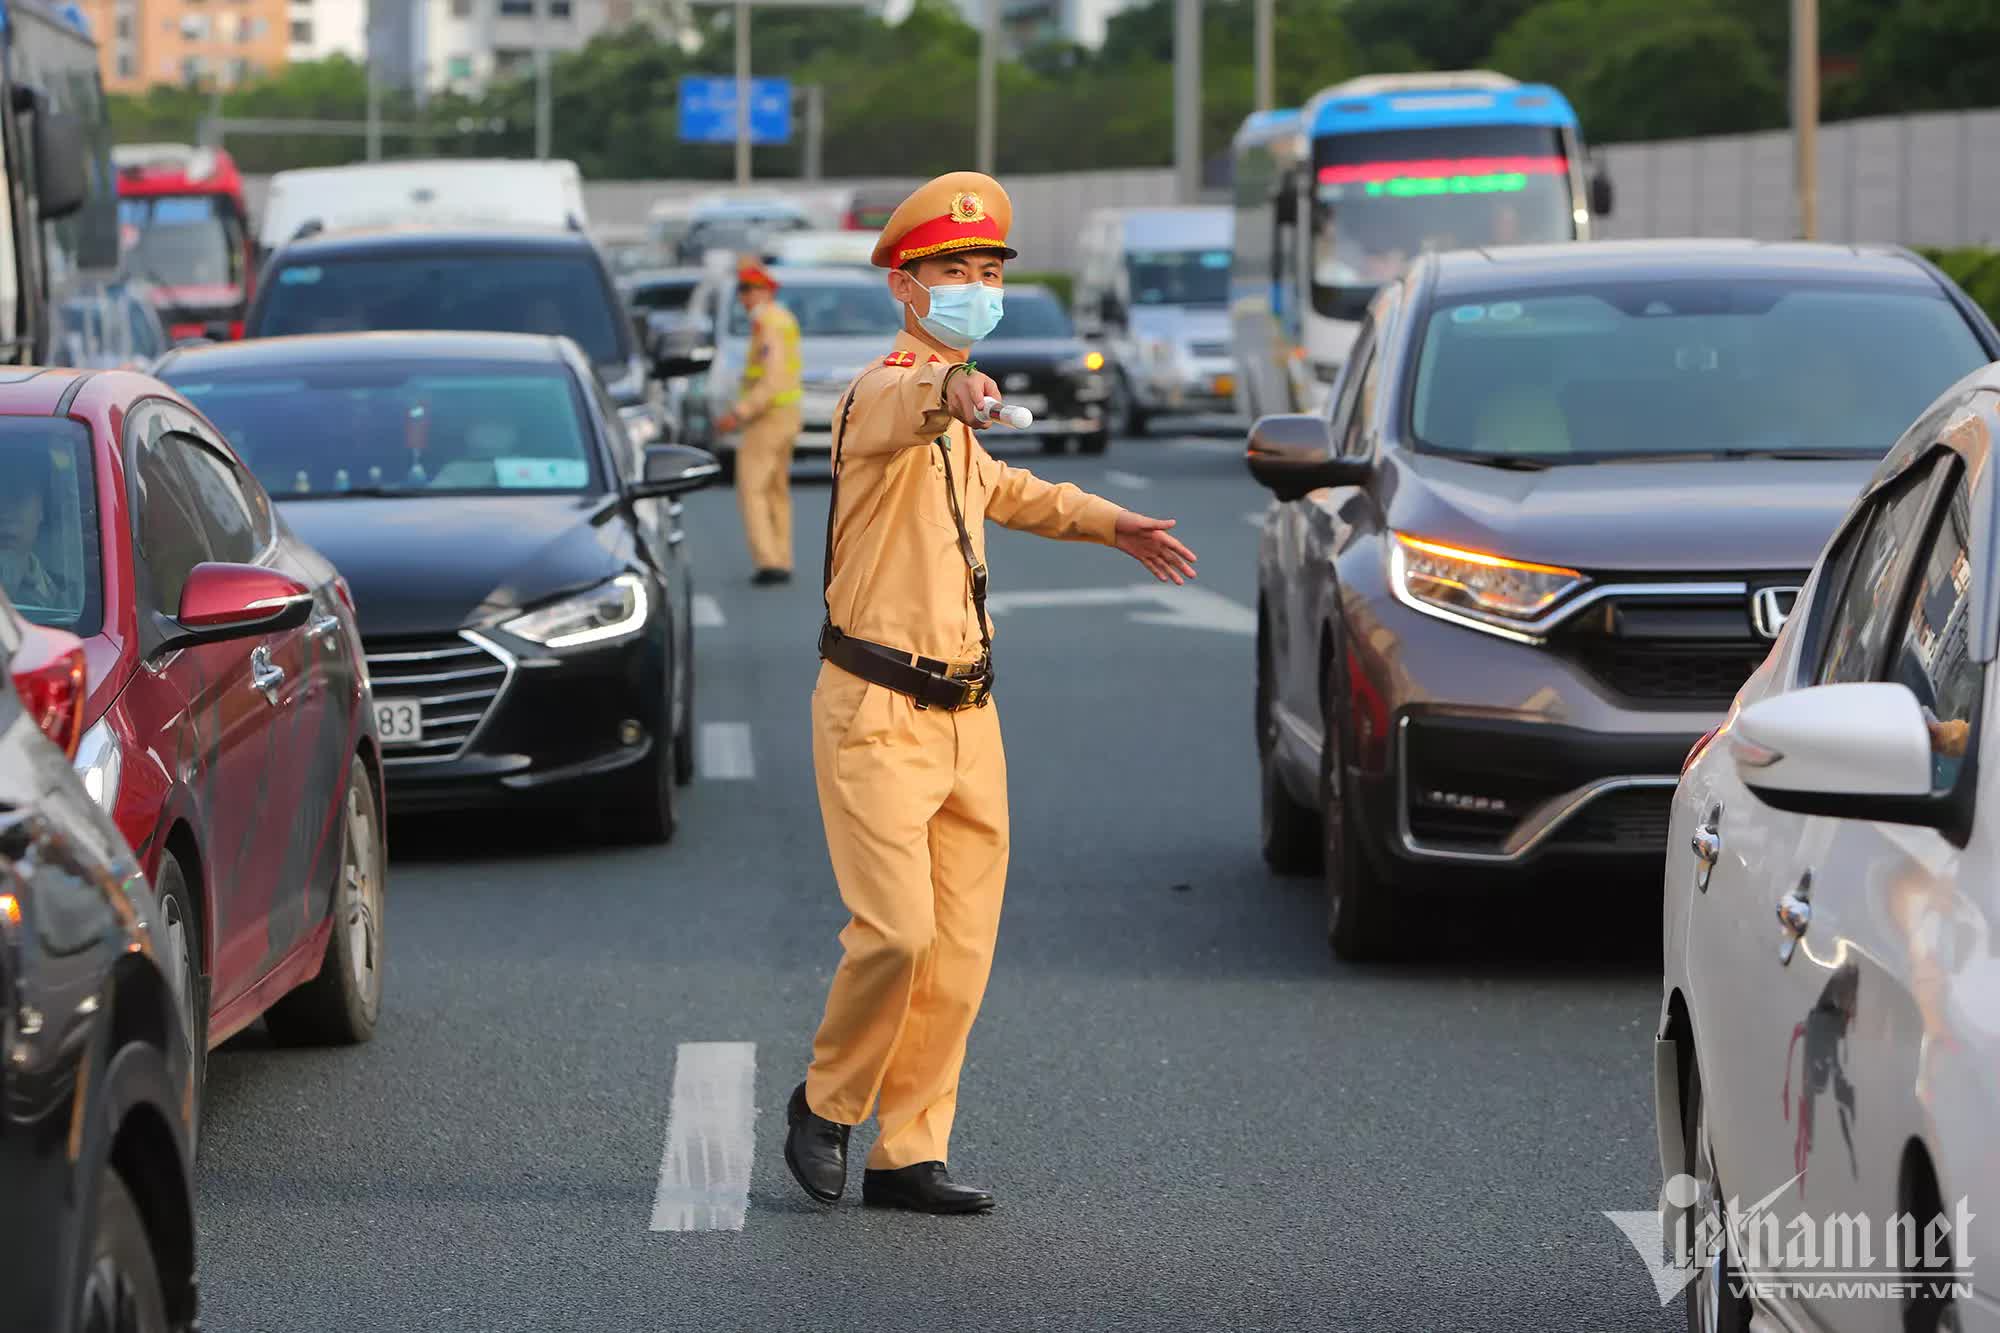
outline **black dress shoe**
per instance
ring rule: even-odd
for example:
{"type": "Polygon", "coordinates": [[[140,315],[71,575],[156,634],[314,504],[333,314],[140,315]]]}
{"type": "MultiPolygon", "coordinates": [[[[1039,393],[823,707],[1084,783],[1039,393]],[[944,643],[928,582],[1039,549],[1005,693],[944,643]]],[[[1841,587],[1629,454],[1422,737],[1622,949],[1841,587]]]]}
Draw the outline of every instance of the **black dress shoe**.
{"type": "Polygon", "coordinates": [[[870,1169],[864,1172],[863,1201],[869,1206],[890,1207],[935,1214],[965,1214],[986,1212],[994,1207],[995,1199],[989,1190],[952,1181],[943,1162],[931,1161],[891,1170],[870,1169]]]}
{"type": "Polygon", "coordinates": [[[806,1100],[805,1085],[802,1081],[791,1095],[787,1113],[788,1133],[785,1145],[785,1159],[793,1175],[810,1196],[822,1202],[831,1203],[841,1198],[846,1182],[848,1142],[852,1127],[828,1120],[812,1112],[806,1100]]]}
{"type": "Polygon", "coordinates": [[[753,575],[752,584],[760,586],[765,586],[790,583],[792,577],[791,570],[773,569],[760,569],[753,575]]]}

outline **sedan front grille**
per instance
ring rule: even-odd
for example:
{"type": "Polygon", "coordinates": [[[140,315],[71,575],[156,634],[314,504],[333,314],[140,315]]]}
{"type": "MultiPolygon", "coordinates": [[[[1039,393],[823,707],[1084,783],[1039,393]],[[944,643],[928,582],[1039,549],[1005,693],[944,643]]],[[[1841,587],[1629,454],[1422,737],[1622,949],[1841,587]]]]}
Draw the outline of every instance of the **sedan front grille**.
{"type": "Polygon", "coordinates": [[[366,640],[364,647],[375,697],[382,702],[413,698],[423,706],[422,738],[383,744],[386,762],[443,762],[461,754],[504,690],[512,674],[512,664],[501,655],[467,635],[439,638],[366,640]]]}

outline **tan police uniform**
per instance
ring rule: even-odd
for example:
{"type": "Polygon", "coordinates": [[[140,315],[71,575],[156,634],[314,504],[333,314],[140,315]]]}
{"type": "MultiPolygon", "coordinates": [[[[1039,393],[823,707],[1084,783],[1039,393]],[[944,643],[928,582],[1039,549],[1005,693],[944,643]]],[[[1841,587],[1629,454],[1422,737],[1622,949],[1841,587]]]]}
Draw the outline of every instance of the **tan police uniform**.
{"type": "MultiPolygon", "coordinates": [[[[750,554],[756,570],[790,572],[793,567],[793,534],[789,473],[800,424],[800,331],[792,313],[772,298],[751,311],[751,331],[745,367],[733,413],[741,432],[736,462],[736,488],[750,554]]],[[[748,263],[739,270],[738,283],[754,283],[776,290],[777,283],[763,267],[748,263]]]]}
{"type": "MultiPolygon", "coordinates": [[[[851,919],[840,936],[844,954],[832,983],[805,1087],[810,1110],[828,1120],[855,1125],[877,1111],[880,1133],[867,1166],[878,1170],[946,1159],[965,1044],[987,984],[1010,849],[1005,760],[984,657],[992,625],[974,605],[975,567],[983,603],[985,519],[1052,538],[1113,544],[1120,507],[1069,484],[1054,485],[992,458],[971,431],[944,411],[943,383],[950,357],[905,331],[888,355],[852,382],[836,420],[836,472],[826,564],[828,621],[812,708],[815,773],[832,866],[851,919]],[[945,678],[927,707],[907,693],[858,677],[836,661],[865,665],[891,651],[903,654],[904,670],[945,678]],[[966,683],[959,707],[950,707],[952,681],[966,683]]],[[[989,177],[957,172],[918,190],[891,219],[875,262],[889,268],[911,247],[930,246],[928,253],[1003,247],[1011,214],[1006,196],[989,177]]]]}

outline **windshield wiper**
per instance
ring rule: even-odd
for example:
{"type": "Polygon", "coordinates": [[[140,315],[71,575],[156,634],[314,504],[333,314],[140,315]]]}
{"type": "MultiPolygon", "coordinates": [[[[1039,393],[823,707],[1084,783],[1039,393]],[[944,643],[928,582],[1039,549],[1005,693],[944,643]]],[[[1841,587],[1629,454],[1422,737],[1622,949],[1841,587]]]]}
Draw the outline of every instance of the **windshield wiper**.
{"type": "Polygon", "coordinates": [[[1734,460],[1765,458],[1796,461],[1863,459],[1872,456],[1864,451],[1798,447],[1726,447],[1705,449],[1630,452],[1600,452],[1580,454],[1574,460],[1581,463],[1672,462],[1734,460]]]}
{"type": "Polygon", "coordinates": [[[1532,456],[1500,453],[1483,453],[1448,451],[1441,451],[1441,456],[1455,460],[1507,470],[1524,471],[1542,471],[1551,466],[1550,461],[1532,456]]]}

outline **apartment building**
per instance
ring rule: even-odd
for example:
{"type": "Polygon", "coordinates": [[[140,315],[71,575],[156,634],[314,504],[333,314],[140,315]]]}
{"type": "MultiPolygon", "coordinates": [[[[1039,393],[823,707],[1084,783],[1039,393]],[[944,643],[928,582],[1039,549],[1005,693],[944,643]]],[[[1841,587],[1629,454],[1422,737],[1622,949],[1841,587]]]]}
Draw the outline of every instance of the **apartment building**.
{"type": "Polygon", "coordinates": [[[291,13],[300,0],[77,0],[99,42],[102,75],[108,91],[134,92],[161,83],[235,86],[286,64],[291,48],[291,13]]]}
{"type": "MultiPolygon", "coordinates": [[[[288,0],[288,57],[293,62],[313,61],[339,55],[361,62],[367,59],[371,0],[288,0]]],[[[375,9],[386,11],[394,7],[390,0],[374,0],[375,9]]],[[[395,0],[395,4],[408,5],[413,0],[395,0]]]]}
{"type": "Polygon", "coordinates": [[[427,87],[472,90],[496,76],[515,72],[532,62],[537,51],[565,52],[579,49],[598,33],[632,21],[633,0],[412,0],[425,6],[423,80],[427,87]]]}

